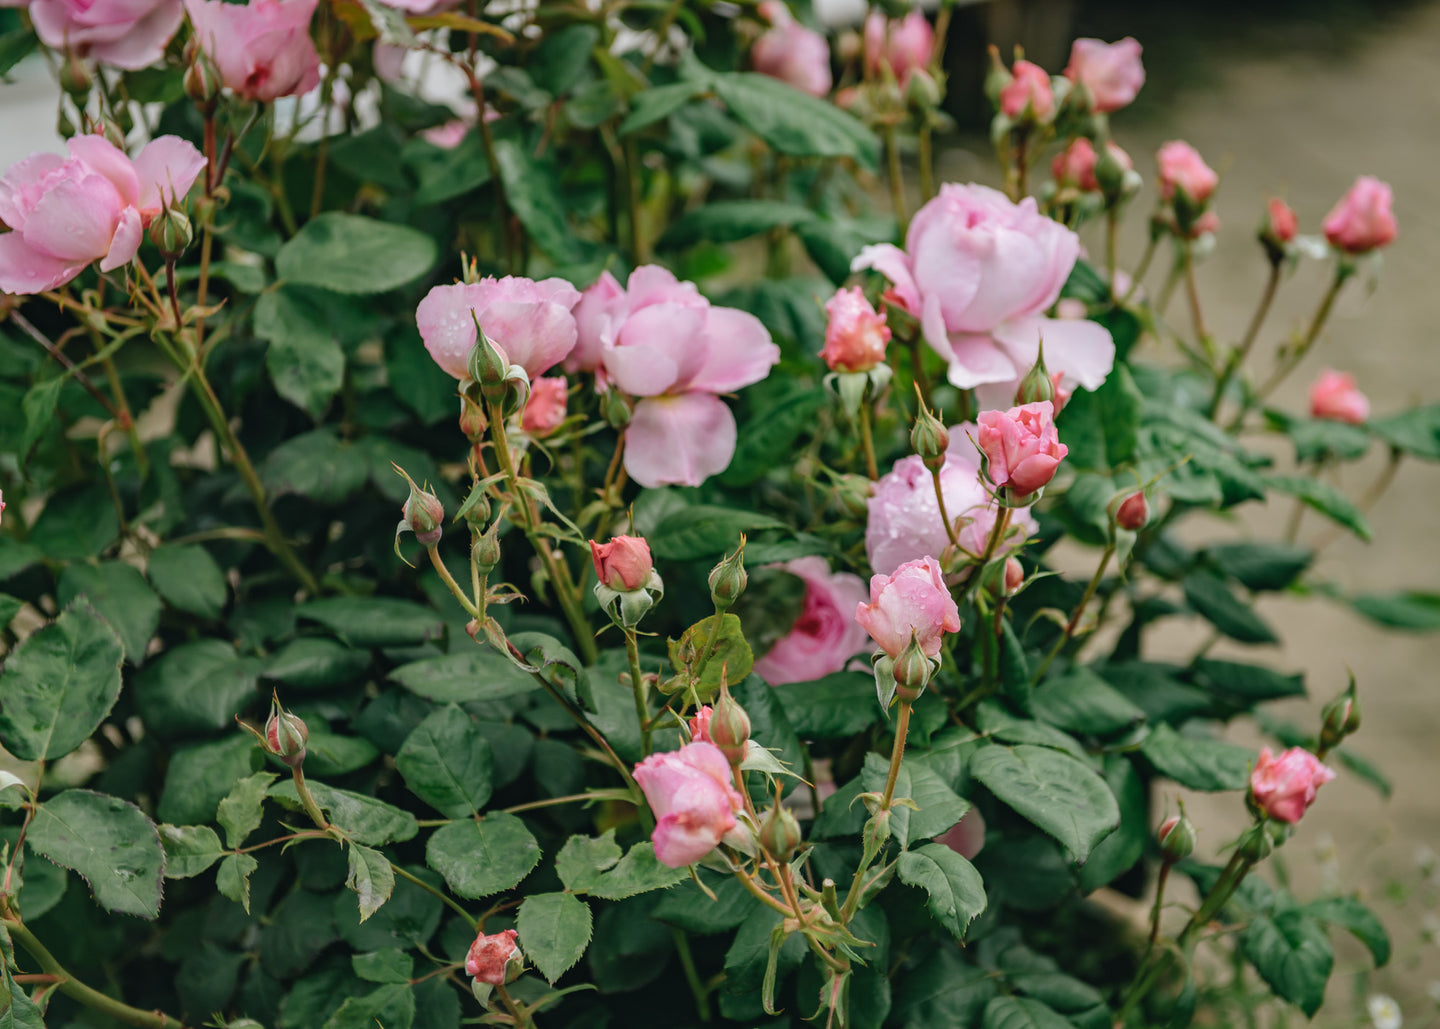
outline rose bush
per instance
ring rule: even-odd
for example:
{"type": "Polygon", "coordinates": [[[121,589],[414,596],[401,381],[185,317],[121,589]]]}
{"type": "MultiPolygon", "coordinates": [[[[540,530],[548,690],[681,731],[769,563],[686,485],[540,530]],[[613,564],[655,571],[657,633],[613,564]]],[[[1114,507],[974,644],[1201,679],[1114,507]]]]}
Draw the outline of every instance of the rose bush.
{"type": "Polygon", "coordinates": [[[255,0],[249,4],[33,0],[0,46],[0,74],[41,45],[60,76],[63,145],[4,171],[0,187],[0,1025],[452,1029],[463,1024],[965,1027],[1239,1024],[1269,1004],[1315,1013],[1334,969],[1331,930],[1353,932],[1383,965],[1386,933],[1350,891],[1298,897],[1265,867],[1339,775],[1384,780],[1353,748],[1361,708],[1354,683],[1306,725],[1265,710],[1267,702],[1331,689],[1266,663],[1277,634],[1253,601],[1275,591],[1339,601],[1391,627],[1434,627],[1429,594],[1350,595],[1313,560],[1337,529],[1367,538],[1366,504],[1332,483],[1334,469],[1383,448],[1391,462],[1440,459],[1440,408],[1375,412],[1347,374],[1326,373],[1304,412],[1284,409],[1274,391],[1324,340],[1334,301],[1398,234],[1389,187],[1363,176],[1320,225],[1267,197],[1252,261],[1265,298],[1240,339],[1209,331],[1193,266],[1208,254],[1220,177],[1188,143],[1167,143],[1150,186],[1113,136],[1146,77],[1137,41],[1077,40],[1063,75],[994,54],[989,82],[1000,185],[935,182],[950,12],[875,10],[842,46],[781,5],[483,5],[255,0]],[[1292,267],[1323,254],[1331,273],[1315,314],[1269,364],[1254,344],[1292,267]],[[1176,813],[1176,788],[1228,794],[1246,827],[1230,841],[1176,813]],[[1241,510],[1268,497],[1296,505],[1284,539],[1237,533],[1241,510]],[[1189,660],[1157,660],[1152,639],[1180,621],[1211,638],[1189,660]],[[1190,319],[1166,318],[1157,255],[1184,289],[1190,319]],[[1121,253],[1118,226],[1127,213],[1150,219],[1146,251],[1121,253]],[[1261,751],[1223,739],[1233,720],[1251,720],[1261,751]]]}

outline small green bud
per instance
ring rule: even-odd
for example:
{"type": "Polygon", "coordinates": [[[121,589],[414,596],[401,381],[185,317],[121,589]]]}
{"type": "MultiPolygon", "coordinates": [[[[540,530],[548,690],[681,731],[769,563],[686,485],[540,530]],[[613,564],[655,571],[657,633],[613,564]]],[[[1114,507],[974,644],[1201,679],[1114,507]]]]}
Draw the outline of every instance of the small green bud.
{"type": "Polygon", "coordinates": [[[1352,674],[1348,687],[1324,708],[1321,736],[1321,744],[1327,750],[1336,746],[1346,737],[1357,731],[1361,723],[1361,710],[1359,705],[1355,679],[1352,674]]]}
{"type": "Polygon", "coordinates": [[[743,594],[748,582],[748,576],[743,565],[743,554],[746,541],[743,533],[736,551],[724,558],[711,572],[708,579],[712,600],[717,610],[725,611],[743,594]]]}
{"type": "Polygon", "coordinates": [[[481,576],[488,576],[500,563],[501,553],[498,537],[500,523],[498,519],[483,533],[477,537],[472,545],[472,560],[481,576]]]}
{"type": "Polygon", "coordinates": [[[1164,862],[1174,864],[1190,856],[1195,849],[1197,833],[1195,827],[1185,814],[1182,807],[1181,813],[1164,821],[1156,832],[1164,862]]]}
{"type": "Polygon", "coordinates": [[[280,707],[277,701],[272,701],[272,711],[264,732],[268,750],[291,768],[297,768],[304,762],[308,737],[308,728],[303,720],[280,707]]]}
{"type": "Polygon", "coordinates": [[[929,657],[925,655],[915,632],[912,630],[911,639],[895,658],[893,664],[893,672],[897,686],[897,693],[903,703],[915,701],[923,692],[934,670],[934,665],[929,657]]]}
{"type": "Polygon", "coordinates": [[[188,247],[193,237],[190,221],[182,211],[176,208],[167,208],[152,222],[149,231],[150,240],[167,260],[173,260],[181,255],[188,247]]]}
{"type": "Polygon", "coordinates": [[[727,684],[722,683],[721,692],[712,709],[708,729],[711,741],[722,751],[732,766],[738,766],[743,762],[747,745],[752,729],[751,722],[743,707],[732,697],[727,684]]]}
{"type": "Polygon", "coordinates": [[[186,51],[186,57],[188,64],[183,80],[183,87],[186,94],[202,112],[212,111],[222,88],[222,81],[214,61],[192,40],[186,51]]]}
{"type": "Polygon", "coordinates": [[[777,800],[762,819],[759,829],[759,841],[762,848],[779,863],[786,864],[791,860],[804,839],[798,822],[794,815],[777,800]]]}
{"type": "Polygon", "coordinates": [[[607,425],[618,431],[622,430],[628,426],[633,415],[633,403],[624,393],[617,389],[611,388],[602,394],[600,400],[601,414],[607,425]]]}
{"type": "Polygon", "coordinates": [[[1027,372],[1017,390],[1015,400],[1016,406],[1034,403],[1054,401],[1054,385],[1044,361],[1043,339],[1040,344],[1035,365],[1027,372]]]}
{"type": "Polygon", "coordinates": [[[503,387],[506,382],[510,365],[508,357],[500,346],[486,335],[472,311],[477,331],[477,340],[469,355],[467,363],[467,371],[470,378],[483,387],[503,387]]]}
{"type": "Polygon", "coordinates": [[[943,466],[950,439],[948,430],[925,405],[922,399],[918,406],[918,411],[910,436],[913,451],[922,458],[927,468],[937,470],[943,466]]]}

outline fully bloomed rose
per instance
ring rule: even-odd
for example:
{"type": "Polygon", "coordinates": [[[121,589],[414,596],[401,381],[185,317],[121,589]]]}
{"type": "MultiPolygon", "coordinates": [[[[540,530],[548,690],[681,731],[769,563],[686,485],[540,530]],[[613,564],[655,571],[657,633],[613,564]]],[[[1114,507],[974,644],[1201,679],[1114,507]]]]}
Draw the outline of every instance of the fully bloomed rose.
{"type": "Polygon", "coordinates": [[[102,272],[125,266],[137,253],[145,227],[173,200],[184,197],[205,164],[205,159],[193,145],[173,135],[151,140],[133,160],[100,135],[82,135],[68,140],[69,158],[49,153],[35,154],[13,165],[0,179],[0,220],[12,230],[0,234],[0,292],[33,295],[69,282],[91,263],[99,260],[102,272]]]}
{"type": "Polygon", "coordinates": [[[1065,386],[1095,389],[1104,382],[1114,362],[1114,343],[1108,331],[1092,321],[1051,319],[1044,315],[1055,303],[1078,257],[1080,245],[1075,233],[1039,212],[1033,197],[1014,204],[1003,193],[984,186],[948,184],[915,214],[907,232],[904,251],[888,243],[865,247],[852,264],[852,271],[874,268],[894,283],[887,297],[919,319],[926,342],[949,362],[949,381],[963,389],[985,386],[981,399],[991,406],[1012,396],[1021,378],[1035,364],[1042,336],[1047,367],[1061,374],[1065,386]]]}
{"type": "Polygon", "coordinates": [[[864,627],[879,648],[892,658],[897,657],[914,635],[924,655],[932,658],[938,656],[943,634],[958,632],[961,626],[957,605],[944,581],[939,565],[932,556],[902,564],[892,575],[875,574],[870,581],[870,602],[857,605],[854,619],[864,627]]]}
{"type": "Polygon", "coordinates": [[[884,361],[886,349],[891,333],[883,314],[876,311],[859,287],[840,288],[826,304],[827,320],[824,346],[820,354],[832,371],[847,372],[865,372],[884,361]]]}
{"type": "MultiPolygon", "coordinates": [[[[876,482],[867,504],[866,551],[872,570],[887,575],[909,560],[941,554],[949,544],[930,472],[918,455],[901,459],[876,482]]],[[[961,547],[977,558],[985,551],[999,511],[981,478],[979,454],[971,439],[976,430],[974,425],[961,425],[950,428],[950,442],[940,474],[948,517],[961,523],[957,534],[961,547]]],[[[1012,509],[1008,535],[995,552],[1003,555],[1038,529],[1027,508],[1012,509]]]]}
{"type": "Polygon", "coordinates": [[[754,671],[771,685],[811,681],[842,670],[850,658],[866,649],[867,633],[854,619],[854,611],[866,598],[865,584],[858,576],[847,573],[833,573],[824,558],[814,556],[795,559],[778,567],[804,581],[805,592],[801,614],[788,633],[754,664],[754,671]]]}
{"type": "Polygon", "coordinates": [[[509,276],[501,279],[486,278],[472,284],[453,284],[433,287],[417,307],[417,325],[428,352],[441,368],[459,380],[466,377],[469,353],[477,341],[476,322],[477,318],[489,338],[498,344],[509,361],[524,368],[532,381],[566,357],[576,342],[576,323],[571,311],[581,296],[570,283],[556,277],[538,281],[509,276]]]}
{"type": "Polygon", "coordinates": [[[1323,231],[1328,241],[1334,246],[1349,253],[1358,254],[1386,246],[1398,236],[1398,229],[1391,210],[1393,199],[1390,187],[1385,183],[1371,176],[1361,176],[1323,221],[1323,231]]]}
{"type": "Polygon", "coordinates": [[[1065,77],[1086,89],[1093,103],[1093,111],[1107,113],[1130,105],[1145,82],[1145,72],[1141,59],[1142,47],[1133,37],[1127,37],[1110,45],[1095,38],[1080,38],[1073,42],[1070,60],[1064,72],[1065,77]]]}
{"type": "Polygon", "coordinates": [[[591,540],[592,559],[598,580],[614,591],[628,592],[643,588],[649,580],[653,569],[653,559],[647,541],[640,537],[619,535],[603,545],[591,540]]]}
{"type": "Polygon", "coordinates": [[[318,0],[251,0],[246,4],[227,3],[222,0],[184,0],[200,48],[212,59],[225,86],[246,99],[267,103],[283,96],[305,94],[319,85],[319,58],[308,29],[318,0]]]}
{"type": "Polygon", "coordinates": [[[1315,798],[1319,787],[1336,776],[1310,751],[1295,746],[1275,757],[1268,747],[1262,749],[1250,778],[1251,794],[1255,805],[1271,818],[1293,824],[1298,823],[1315,798]]]}
{"type": "Polygon", "coordinates": [[[563,376],[537,378],[531,385],[531,391],[522,415],[521,429],[533,437],[544,437],[555,431],[566,418],[567,382],[563,376]]]}
{"type": "Polygon", "coordinates": [[[760,5],[761,14],[771,22],[771,27],[752,45],[751,60],[756,71],[785,82],[801,91],[817,97],[824,97],[829,93],[832,83],[829,46],[824,36],[794,20],[787,7],[776,0],[768,0],[760,5]]]}
{"type": "Polygon", "coordinates": [[[1060,462],[1068,452],[1067,446],[1059,441],[1053,418],[1053,405],[1048,400],[1012,408],[1003,412],[996,410],[982,412],[979,416],[978,444],[988,457],[988,475],[998,487],[1010,489],[1017,497],[1029,496],[1051,482],[1060,462]]]}
{"type": "Polygon", "coordinates": [[[678,281],[667,269],[651,265],[634,269],[624,289],[606,275],[586,292],[575,311],[581,352],[574,366],[597,368],[597,379],[639,398],[625,433],[624,468],[640,486],[697,485],[728,467],[738,435],[733,415],[717,394],[728,393],[764,379],[781,354],[756,316],[737,309],[712,306],[691,283],[678,281]]]}
{"type": "Polygon", "coordinates": [[[1355,378],[1350,374],[1326,369],[1312,386],[1310,394],[1310,407],[1312,416],[1321,419],[1336,420],[1353,424],[1362,424],[1368,419],[1370,408],[1368,398],[1357,387],[1355,378]]]}
{"type": "Polygon", "coordinates": [[[908,13],[903,19],[889,20],[879,11],[872,11],[864,22],[864,56],[866,68],[870,74],[877,74],[882,66],[888,66],[901,89],[905,88],[913,72],[926,69],[932,60],[935,47],[934,31],[923,12],[917,9],[908,13]]]}
{"type": "Polygon", "coordinates": [[[700,860],[724,840],[743,846],[743,837],[735,815],[743,809],[743,800],[732,784],[731,766],[718,747],[702,740],[688,743],[677,751],[653,754],[636,766],[634,774],[657,821],[652,837],[657,859],[668,867],[679,868],[700,860]]]}
{"type": "MultiPolygon", "coordinates": [[[[45,46],[126,70],[140,70],[162,58],[167,45],[181,25],[183,14],[180,0],[30,0],[27,9],[38,36],[45,46]]],[[[26,0],[0,0],[0,7],[26,7],[26,0]]]]}
{"type": "Polygon", "coordinates": [[[511,971],[518,972],[522,957],[517,941],[517,931],[512,929],[489,935],[482,933],[475,939],[468,951],[465,966],[466,973],[477,981],[495,986],[503,985],[512,978],[511,971]]]}

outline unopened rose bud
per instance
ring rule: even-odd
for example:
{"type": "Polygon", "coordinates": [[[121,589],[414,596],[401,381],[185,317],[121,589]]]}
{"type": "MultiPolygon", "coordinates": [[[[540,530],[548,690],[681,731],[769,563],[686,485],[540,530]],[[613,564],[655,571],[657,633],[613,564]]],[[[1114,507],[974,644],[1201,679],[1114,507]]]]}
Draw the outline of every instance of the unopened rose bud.
{"type": "Polygon", "coordinates": [[[1002,93],[1013,82],[1013,76],[1004,64],[997,46],[991,44],[988,48],[988,54],[990,65],[984,81],[984,93],[994,106],[999,106],[1002,93]]]}
{"type": "Polygon", "coordinates": [[[827,320],[824,347],[820,353],[830,370],[838,372],[865,372],[883,362],[891,332],[885,321],[884,311],[878,313],[858,286],[847,289],[839,289],[826,304],[827,320]]]}
{"type": "Polygon", "coordinates": [[[467,438],[473,442],[480,440],[488,427],[488,419],[479,405],[467,397],[462,397],[462,409],[458,424],[461,431],[467,438]]]}
{"type": "Polygon", "coordinates": [[[1055,102],[1050,76],[1041,67],[1023,59],[1014,62],[1011,80],[1001,89],[999,97],[999,108],[1002,114],[1017,122],[1031,124],[1047,124],[1054,118],[1055,102]]]}
{"type": "Polygon", "coordinates": [[[500,522],[497,520],[483,533],[477,537],[472,545],[472,560],[480,576],[487,576],[500,564],[501,553],[498,535],[500,522]]]}
{"type": "Polygon", "coordinates": [[[1168,864],[1174,864],[1190,856],[1194,851],[1197,835],[1195,827],[1181,810],[1181,814],[1168,818],[1158,829],[1157,836],[1163,859],[1168,864]]]}
{"type": "Polygon", "coordinates": [[[727,684],[722,684],[721,694],[711,710],[707,728],[710,740],[720,749],[732,766],[738,766],[743,762],[752,727],[745,709],[732,697],[727,684]]]}
{"type": "Polygon", "coordinates": [[[444,508],[438,497],[416,485],[412,480],[410,494],[402,508],[402,517],[405,524],[415,533],[417,540],[427,547],[432,547],[439,542],[443,532],[444,508]]]}
{"type": "Polygon", "coordinates": [[[1145,526],[1149,520],[1149,509],[1148,502],[1142,489],[1127,497],[1117,506],[1114,516],[1114,520],[1117,527],[1131,531],[1137,531],[1145,526]]]}
{"type": "Polygon", "coordinates": [[[1134,192],[1134,186],[1138,181],[1138,176],[1133,174],[1133,161],[1125,151],[1113,142],[1107,141],[1101,151],[1095,165],[1094,172],[1095,182],[1108,201],[1112,203],[1134,192]]]}
{"type": "Polygon", "coordinates": [[[939,109],[943,96],[943,91],[941,86],[926,68],[916,68],[911,71],[905,87],[906,103],[910,110],[923,116],[934,112],[939,109]]]}
{"type": "Polygon", "coordinates": [[[903,702],[913,702],[922,694],[934,670],[932,660],[926,656],[916,633],[912,632],[910,641],[894,659],[893,671],[897,686],[897,694],[903,702]]]}
{"type": "Polygon", "coordinates": [[[59,82],[66,95],[79,99],[87,97],[93,83],[91,75],[79,59],[72,55],[62,65],[59,72],[59,82]]]}
{"type": "Polygon", "coordinates": [[[167,208],[152,222],[149,231],[150,240],[166,260],[172,260],[180,256],[188,247],[192,239],[192,228],[189,220],[182,211],[174,208],[167,208]]]}
{"type": "Polygon", "coordinates": [[[186,94],[203,112],[212,108],[222,89],[222,80],[212,58],[195,44],[193,40],[187,51],[188,66],[184,75],[183,86],[186,94]]]}
{"type": "Polygon", "coordinates": [[[935,470],[943,466],[950,440],[948,429],[934,415],[921,400],[918,405],[917,416],[910,435],[911,445],[914,453],[921,457],[928,469],[935,470]]]}
{"type": "Polygon", "coordinates": [[[306,754],[306,745],[308,741],[308,728],[305,722],[297,716],[280,708],[278,704],[273,704],[271,714],[266,726],[265,736],[269,752],[281,758],[288,767],[297,768],[303,764],[306,754]]]}
{"type": "Polygon", "coordinates": [[[798,821],[788,808],[777,802],[769,810],[761,821],[758,834],[761,847],[779,863],[786,864],[791,860],[804,839],[798,821]]]}
{"type": "Polygon", "coordinates": [[[1043,339],[1035,363],[1022,379],[1015,396],[1015,405],[1021,405],[1044,402],[1054,402],[1055,386],[1044,360],[1043,339]]]}
{"type": "Polygon", "coordinates": [[[709,705],[702,705],[688,721],[692,741],[713,742],[710,733],[710,726],[713,719],[713,708],[709,705]]]}
{"type": "Polygon", "coordinates": [[[835,486],[837,502],[848,516],[858,519],[866,519],[868,512],[868,503],[873,491],[873,484],[868,478],[858,475],[846,475],[838,477],[835,486]]]}
{"type": "Polygon", "coordinates": [[[1357,731],[1361,723],[1361,711],[1358,699],[1355,680],[1352,676],[1348,687],[1325,707],[1322,714],[1323,719],[1321,735],[1321,746],[1328,750],[1336,746],[1346,737],[1357,731]]]}
{"type": "Polygon", "coordinates": [[[709,575],[708,580],[712,600],[717,610],[726,611],[743,593],[748,583],[748,575],[744,567],[743,556],[746,538],[742,535],[736,551],[728,555],[714,567],[709,575]]]}
{"type": "Polygon", "coordinates": [[[600,405],[602,417],[609,426],[618,431],[622,430],[628,426],[633,416],[634,405],[630,398],[617,389],[611,388],[601,395],[600,405]]]}
{"type": "Polygon", "coordinates": [[[644,588],[653,570],[653,561],[648,544],[643,538],[622,535],[613,537],[608,543],[600,544],[591,539],[592,560],[599,582],[615,592],[630,592],[644,588]]]}
{"type": "Polygon", "coordinates": [[[467,362],[467,375],[475,382],[483,387],[500,388],[506,383],[510,365],[508,357],[498,343],[490,339],[481,328],[476,319],[477,339],[469,354],[467,362]]]}
{"type": "Polygon", "coordinates": [[[466,973],[476,981],[498,987],[515,980],[523,970],[523,955],[516,942],[518,934],[516,930],[510,929],[494,934],[488,935],[481,933],[471,945],[468,951],[465,966],[466,973]]]}
{"type": "Polygon", "coordinates": [[[104,118],[97,125],[98,133],[118,149],[125,150],[127,146],[126,139],[127,129],[116,121],[109,118],[104,118]]]}
{"type": "Polygon", "coordinates": [[[1004,581],[1003,585],[1005,596],[1009,597],[1015,595],[1023,584],[1025,579],[1025,572],[1020,562],[1015,557],[1009,557],[1006,561],[1004,569],[1004,581]]]}

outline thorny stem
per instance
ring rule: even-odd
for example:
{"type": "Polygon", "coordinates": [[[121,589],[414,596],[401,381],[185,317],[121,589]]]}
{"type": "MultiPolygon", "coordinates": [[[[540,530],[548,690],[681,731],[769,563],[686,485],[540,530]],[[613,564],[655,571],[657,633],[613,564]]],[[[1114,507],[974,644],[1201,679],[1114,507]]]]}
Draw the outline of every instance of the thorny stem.
{"type": "Polygon", "coordinates": [[[1156,895],[1151,914],[1151,927],[1148,942],[1149,946],[1153,948],[1157,940],[1163,903],[1164,893],[1172,866],[1171,862],[1165,860],[1160,869],[1157,880],[1156,895]]]}
{"type": "Polygon", "coordinates": [[[426,548],[431,563],[445,584],[467,612],[474,618],[480,618],[481,614],[476,604],[472,602],[456,581],[440,557],[436,546],[430,546],[426,548]]]}
{"type": "Polygon", "coordinates": [[[880,804],[880,811],[888,811],[891,807],[905,748],[912,707],[912,702],[901,700],[888,774],[880,804]]]}
{"type": "Polygon", "coordinates": [[[1186,290],[1192,318],[1193,329],[1202,346],[1208,353],[1209,349],[1208,343],[1209,335],[1204,322],[1200,297],[1194,271],[1195,265],[1192,243],[1187,243],[1184,252],[1183,267],[1186,290]]]}
{"type": "Polygon", "coordinates": [[[977,587],[987,567],[997,551],[1000,543],[1007,531],[1011,520],[1012,509],[1004,506],[998,515],[985,549],[963,589],[959,601],[963,601],[972,589],[977,587]]]}
{"type": "Polygon", "coordinates": [[[1231,354],[1217,383],[1207,415],[1212,421],[1216,419],[1227,389],[1235,374],[1244,363],[1250,352],[1272,304],[1281,278],[1282,266],[1281,262],[1272,262],[1270,273],[1258,304],[1240,344],[1231,354]]]}
{"type": "Polygon", "coordinates": [[[873,481],[878,480],[879,474],[874,445],[868,401],[862,401],[859,407],[858,429],[861,440],[868,477],[873,481]]]}
{"type": "Polygon", "coordinates": [[[711,1021],[711,1013],[705,987],[699,975],[689,943],[687,933],[676,927],[672,927],[671,932],[685,977],[695,1000],[697,1015],[702,1024],[711,1021]]]}
{"type": "Polygon", "coordinates": [[[53,343],[37,328],[17,310],[13,309],[8,314],[9,319],[28,336],[43,347],[98,402],[104,407],[119,424],[128,428],[129,419],[121,414],[109,398],[53,343]]]}
{"type": "Polygon", "coordinates": [[[793,915],[791,909],[762,888],[743,868],[735,868],[734,873],[736,878],[748,892],[771,908],[788,917],[793,915]]]}
{"type": "Polygon", "coordinates": [[[534,1023],[528,1012],[519,1007],[502,984],[496,987],[496,993],[508,1013],[517,1027],[533,1027],[534,1023]]]}
{"type": "Polygon", "coordinates": [[[634,628],[624,628],[624,632],[635,707],[642,735],[642,754],[649,757],[652,747],[652,726],[649,719],[646,697],[647,693],[646,685],[641,671],[636,634],[634,628]]]}
{"type": "Polygon", "coordinates": [[[147,476],[149,465],[148,457],[123,390],[122,384],[112,358],[106,353],[101,361],[114,397],[121,427],[125,430],[142,480],[147,476]]]}
{"type": "Polygon", "coordinates": [[[1056,642],[1032,678],[1032,683],[1039,683],[1045,672],[1066,645],[1070,642],[1079,625],[1084,612],[1096,592],[1111,559],[1115,552],[1115,545],[1113,541],[1108,543],[1079,603],[1069,619],[1061,636],[1056,642]]]}
{"type": "Polygon", "coordinates": [[[940,468],[932,468],[931,473],[934,491],[938,502],[939,510],[951,546],[959,547],[958,536],[953,522],[948,513],[947,507],[943,492],[940,468]]]}

